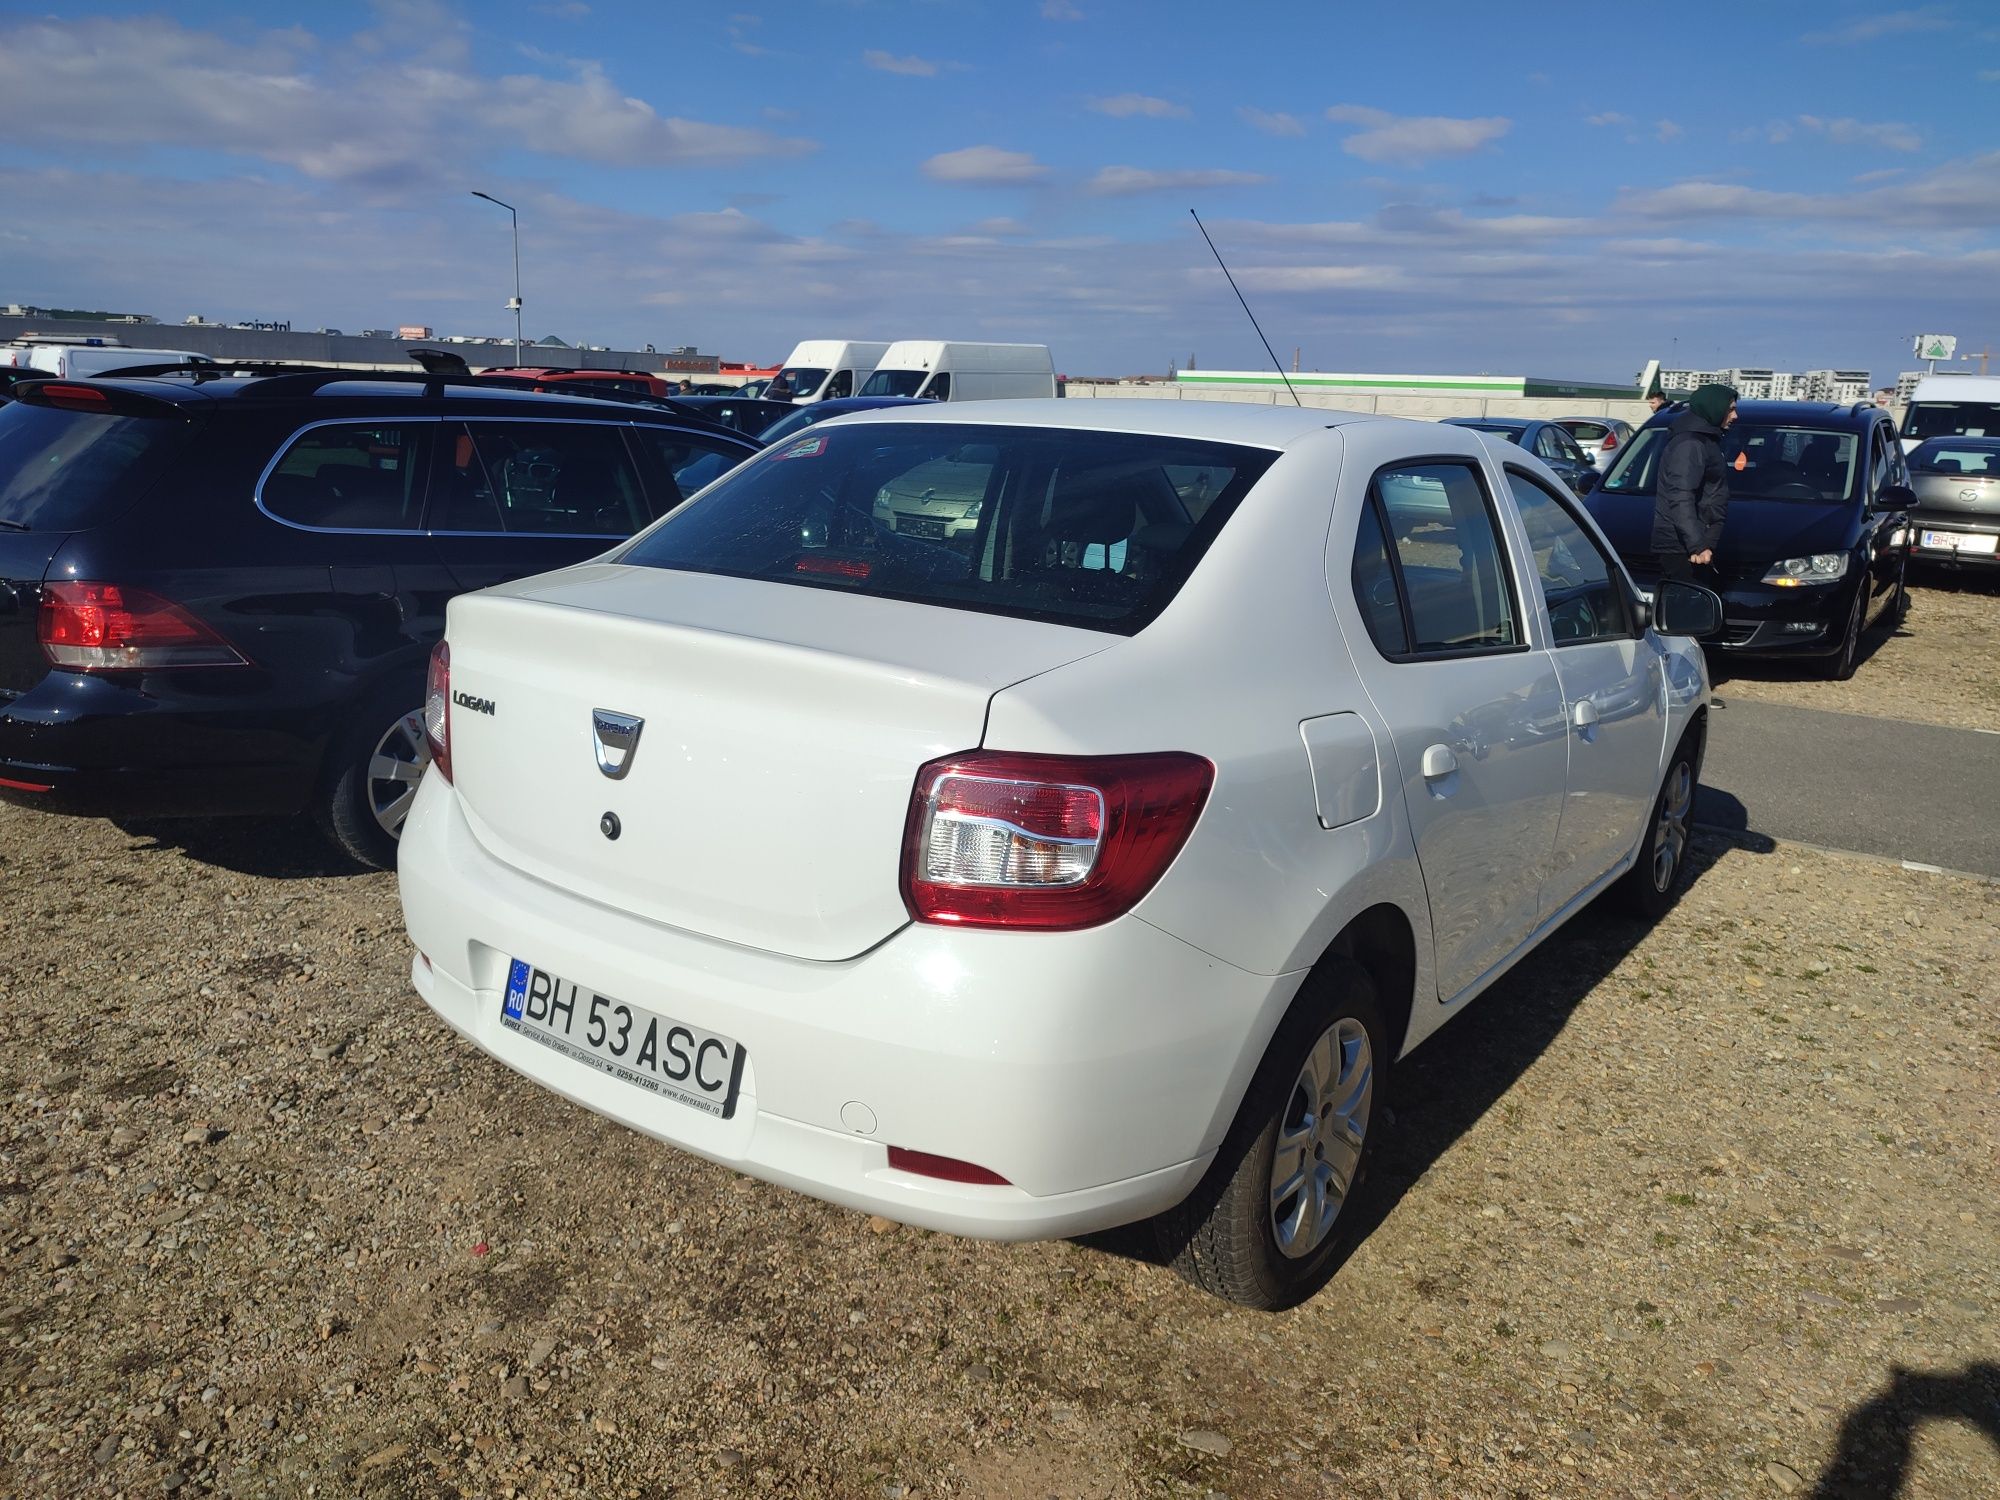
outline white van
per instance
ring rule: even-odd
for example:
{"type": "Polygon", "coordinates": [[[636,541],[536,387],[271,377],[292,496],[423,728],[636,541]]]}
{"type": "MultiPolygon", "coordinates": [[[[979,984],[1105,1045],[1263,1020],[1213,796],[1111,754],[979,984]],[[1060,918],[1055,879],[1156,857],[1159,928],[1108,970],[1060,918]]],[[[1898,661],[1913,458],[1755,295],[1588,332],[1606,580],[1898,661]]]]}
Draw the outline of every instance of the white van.
{"type": "Polygon", "coordinates": [[[215,364],[210,356],[179,350],[134,348],[108,342],[66,343],[36,341],[18,343],[0,351],[0,362],[16,368],[33,368],[58,378],[86,378],[123,368],[170,364],[215,364]]]}
{"type": "Polygon", "coordinates": [[[2000,436],[2000,377],[1986,377],[1967,374],[1937,374],[1919,379],[1904,414],[1900,435],[1905,452],[1911,450],[1927,438],[1943,436],[2000,436]]]}
{"type": "Polygon", "coordinates": [[[859,393],[870,396],[914,396],[947,401],[1047,397],[1058,395],[1052,360],[1048,346],[1037,344],[1003,344],[915,340],[899,342],[891,346],[859,393]]]}
{"type": "Polygon", "coordinates": [[[886,342],[835,340],[808,340],[798,343],[778,373],[791,387],[793,402],[808,402],[856,395],[891,345],[886,342]]]}

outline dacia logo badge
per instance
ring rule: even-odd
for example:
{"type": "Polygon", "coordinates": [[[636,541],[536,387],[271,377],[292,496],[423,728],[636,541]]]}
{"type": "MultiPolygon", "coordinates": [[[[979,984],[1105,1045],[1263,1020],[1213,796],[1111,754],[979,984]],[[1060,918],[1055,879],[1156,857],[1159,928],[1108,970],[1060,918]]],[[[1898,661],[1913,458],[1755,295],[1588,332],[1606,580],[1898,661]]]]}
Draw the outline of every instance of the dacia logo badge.
{"type": "Polygon", "coordinates": [[[593,735],[597,766],[608,779],[621,779],[628,773],[644,723],[642,718],[602,709],[592,709],[593,735]]]}

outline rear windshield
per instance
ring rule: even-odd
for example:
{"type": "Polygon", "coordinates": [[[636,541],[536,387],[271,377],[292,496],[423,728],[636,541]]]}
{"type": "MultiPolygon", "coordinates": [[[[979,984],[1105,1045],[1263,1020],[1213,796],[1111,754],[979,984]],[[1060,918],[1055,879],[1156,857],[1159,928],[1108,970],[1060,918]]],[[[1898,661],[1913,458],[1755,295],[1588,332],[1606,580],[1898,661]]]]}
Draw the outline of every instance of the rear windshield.
{"type": "Polygon", "coordinates": [[[1975,436],[2000,435],[2000,403],[1980,402],[1926,402],[1911,405],[1906,411],[1901,434],[1904,438],[1921,439],[1939,436],[1975,436]]]}
{"type": "Polygon", "coordinates": [[[1579,443],[1600,441],[1606,434],[1609,429],[1601,424],[1589,422],[1577,421],[1559,424],[1579,443]]]}
{"type": "Polygon", "coordinates": [[[0,406],[0,529],[63,532],[87,529],[117,516],[150,487],[184,444],[192,425],[183,419],[99,415],[17,401],[0,406]]]}
{"type": "Polygon", "coordinates": [[[1967,475],[1985,478],[2000,477],[2000,440],[1967,439],[1961,440],[1944,438],[1925,441],[1910,456],[1910,467],[1920,472],[1959,476],[1967,475]]]}
{"type": "MultiPolygon", "coordinates": [[[[1750,425],[1738,420],[1726,430],[1720,443],[1731,500],[1771,500],[1805,503],[1836,503],[1856,497],[1863,473],[1861,433],[1787,425],[1750,425]]],[[[1670,428],[1648,426],[1623,450],[1599,489],[1612,494],[1653,494],[1670,428]]]]}
{"type": "Polygon", "coordinates": [[[859,393],[866,396],[914,397],[926,378],[927,372],[919,370],[885,369],[873,371],[859,393]]]}
{"type": "Polygon", "coordinates": [[[1155,436],[945,423],[874,423],[819,428],[776,445],[630,544],[618,560],[631,564],[790,583],[1132,634],[1169,604],[1236,505],[1277,456],[1266,450],[1155,436]]]}

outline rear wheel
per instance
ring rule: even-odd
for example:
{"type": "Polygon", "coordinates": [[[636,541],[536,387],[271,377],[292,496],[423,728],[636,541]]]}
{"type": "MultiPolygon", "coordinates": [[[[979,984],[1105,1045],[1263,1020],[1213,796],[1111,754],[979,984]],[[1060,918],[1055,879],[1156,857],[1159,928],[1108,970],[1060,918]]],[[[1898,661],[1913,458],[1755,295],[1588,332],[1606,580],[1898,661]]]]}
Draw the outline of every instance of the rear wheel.
{"type": "Polygon", "coordinates": [[[342,852],[365,867],[386,869],[394,867],[398,840],[422,776],[431,759],[420,706],[395,713],[392,700],[384,698],[359,717],[347,737],[337,745],[316,812],[323,831],[342,852]]]}
{"type": "Polygon", "coordinates": [[[1622,903],[1636,915],[1648,921],[1658,920],[1672,905],[1685,875],[1696,786],[1693,746],[1684,739],[1670,762],[1654,807],[1648,833],[1635,866],[1620,880],[1619,890],[1622,903]]]}
{"type": "Polygon", "coordinates": [[[1221,1298],[1261,1310],[1287,1307],[1309,1298],[1332,1274],[1339,1245],[1378,1139],[1389,1053],[1372,980],[1365,969],[1345,961],[1326,965],[1314,978],[1277,1031],[1208,1173],[1187,1200],[1154,1221],[1162,1248],[1182,1278],[1221,1298]]]}

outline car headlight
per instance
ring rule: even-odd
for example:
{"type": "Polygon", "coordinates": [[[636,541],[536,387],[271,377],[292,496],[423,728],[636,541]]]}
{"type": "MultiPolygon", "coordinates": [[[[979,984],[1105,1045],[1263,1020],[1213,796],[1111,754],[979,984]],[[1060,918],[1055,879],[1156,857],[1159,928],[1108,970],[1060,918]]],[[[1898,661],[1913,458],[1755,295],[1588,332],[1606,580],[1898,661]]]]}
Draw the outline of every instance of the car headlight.
{"type": "Polygon", "coordinates": [[[1785,560],[1774,563],[1764,576],[1763,582],[1780,587],[1793,587],[1831,583],[1845,576],[1849,562],[1847,554],[1816,554],[1811,556],[1785,560]]]}
{"type": "Polygon", "coordinates": [[[983,499],[974,499],[966,508],[960,518],[964,521],[975,521],[981,516],[983,505],[983,499]]]}

